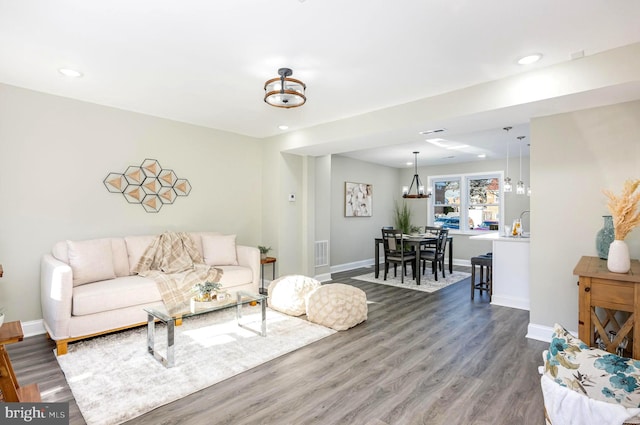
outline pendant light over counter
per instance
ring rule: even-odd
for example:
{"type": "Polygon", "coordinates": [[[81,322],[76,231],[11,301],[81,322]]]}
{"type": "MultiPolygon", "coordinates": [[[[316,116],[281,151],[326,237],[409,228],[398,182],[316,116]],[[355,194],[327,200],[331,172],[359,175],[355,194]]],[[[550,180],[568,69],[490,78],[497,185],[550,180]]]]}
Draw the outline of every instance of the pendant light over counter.
{"type": "Polygon", "coordinates": [[[516,194],[520,195],[524,195],[525,193],[525,187],[524,183],[522,179],[522,140],[526,137],[524,136],[518,136],[517,138],[519,141],[519,180],[516,187],[516,194]]]}
{"type": "MultiPolygon", "coordinates": [[[[509,142],[507,142],[507,152],[506,171],[506,175],[504,179],[503,187],[503,191],[506,192],[511,192],[512,190],[512,186],[511,179],[509,176],[509,142]]],[[[503,129],[508,133],[512,128],[513,127],[504,127],[503,129]]]]}

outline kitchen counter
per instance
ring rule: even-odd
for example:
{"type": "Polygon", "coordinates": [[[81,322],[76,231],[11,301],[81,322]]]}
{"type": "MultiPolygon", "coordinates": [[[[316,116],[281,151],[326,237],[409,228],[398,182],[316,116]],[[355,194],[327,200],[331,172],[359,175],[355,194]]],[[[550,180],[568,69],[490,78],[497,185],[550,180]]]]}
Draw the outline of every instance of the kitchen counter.
{"type": "Polygon", "coordinates": [[[498,240],[508,242],[523,242],[527,243],[531,240],[529,234],[525,233],[524,236],[518,237],[501,235],[501,234],[497,232],[488,233],[479,235],[471,236],[470,239],[489,240],[498,240]]]}
{"type": "Polygon", "coordinates": [[[525,310],[529,310],[530,301],[529,290],[529,261],[530,239],[526,233],[523,237],[504,236],[497,232],[493,232],[480,235],[471,236],[469,239],[492,240],[493,244],[492,250],[493,256],[492,264],[493,270],[493,285],[492,304],[525,310]]]}

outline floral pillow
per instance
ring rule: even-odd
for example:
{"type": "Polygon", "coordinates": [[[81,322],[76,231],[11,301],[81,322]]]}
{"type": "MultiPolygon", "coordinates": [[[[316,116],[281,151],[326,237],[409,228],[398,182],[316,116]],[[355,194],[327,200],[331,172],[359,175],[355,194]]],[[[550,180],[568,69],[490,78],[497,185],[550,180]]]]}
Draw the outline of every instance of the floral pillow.
{"type": "Polygon", "coordinates": [[[572,335],[560,325],[556,324],[549,349],[545,354],[545,374],[560,385],[585,395],[592,399],[613,403],[617,403],[627,408],[640,408],[640,361],[619,356],[600,349],[589,347],[582,341],[572,335]]]}

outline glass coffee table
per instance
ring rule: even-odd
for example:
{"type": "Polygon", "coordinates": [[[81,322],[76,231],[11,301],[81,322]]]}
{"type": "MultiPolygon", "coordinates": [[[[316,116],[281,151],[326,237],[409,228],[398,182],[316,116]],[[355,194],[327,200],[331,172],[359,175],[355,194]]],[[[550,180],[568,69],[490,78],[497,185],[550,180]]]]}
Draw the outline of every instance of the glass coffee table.
{"type": "Polygon", "coordinates": [[[173,367],[175,364],[175,340],[174,336],[175,326],[181,325],[182,319],[229,308],[236,307],[236,318],[238,326],[253,332],[263,337],[266,337],[266,302],[267,296],[259,294],[254,294],[243,291],[238,291],[235,300],[231,299],[200,309],[193,309],[178,313],[169,313],[164,304],[145,308],[144,309],[148,316],[147,333],[147,340],[148,352],[161,363],[166,367],[173,367]],[[261,310],[261,326],[259,330],[254,329],[242,323],[242,306],[250,303],[259,303],[261,310]],[[167,325],[167,349],[166,357],[162,356],[155,348],[155,322],[160,321],[167,325]]]}

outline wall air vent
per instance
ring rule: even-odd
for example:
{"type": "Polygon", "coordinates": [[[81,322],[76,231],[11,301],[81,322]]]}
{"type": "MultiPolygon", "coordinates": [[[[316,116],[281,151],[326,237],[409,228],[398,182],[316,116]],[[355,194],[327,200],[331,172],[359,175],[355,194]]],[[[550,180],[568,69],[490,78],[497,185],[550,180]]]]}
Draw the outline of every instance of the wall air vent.
{"type": "Polygon", "coordinates": [[[328,252],[329,246],[327,240],[321,241],[315,241],[315,267],[328,266],[329,264],[329,257],[328,252]]]}

